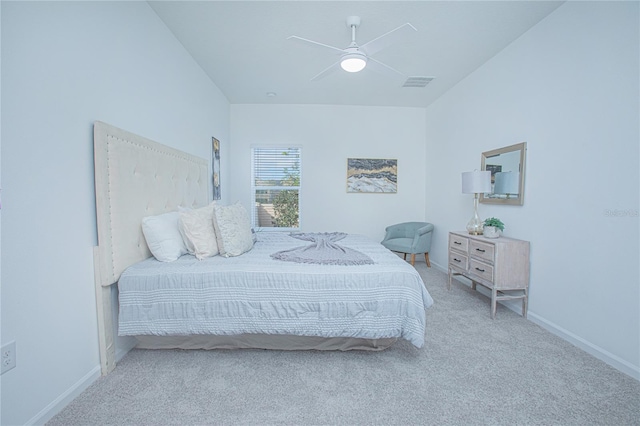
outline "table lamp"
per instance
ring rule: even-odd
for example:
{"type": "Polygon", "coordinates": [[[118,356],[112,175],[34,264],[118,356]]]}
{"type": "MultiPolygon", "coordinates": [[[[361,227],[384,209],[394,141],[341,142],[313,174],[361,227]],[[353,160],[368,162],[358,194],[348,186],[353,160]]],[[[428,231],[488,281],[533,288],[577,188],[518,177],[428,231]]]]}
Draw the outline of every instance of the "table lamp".
{"type": "Polygon", "coordinates": [[[478,199],[480,193],[491,193],[491,171],[478,171],[476,170],[472,172],[462,172],[462,193],[469,194],[474,194],[474,215],[468,223],[466,228],[470,235],[481,235],[483,232],[483,224],[478,215],[478,199]]]}

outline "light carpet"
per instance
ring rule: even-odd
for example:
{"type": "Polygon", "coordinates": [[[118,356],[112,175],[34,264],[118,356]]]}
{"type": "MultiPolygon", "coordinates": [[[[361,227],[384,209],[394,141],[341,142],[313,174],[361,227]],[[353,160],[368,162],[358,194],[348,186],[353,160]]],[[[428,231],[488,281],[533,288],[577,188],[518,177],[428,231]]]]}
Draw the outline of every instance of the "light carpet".
{"type": "Polygon", "coordinates": [[[431,425],[640,425],[640,383],[500,305],[495,321],[490,319],[490,299],[457,281],[450,292],[446,288],[447,274],[418,262],[416,266],[436,303],[427,311],[426,344],[421,350],[402,340],[383,352],[347,352],[243,350],[191,351],[173,350],[133,350],[125,356],[112,373],[98,380],[46,425],[431,425]]]}

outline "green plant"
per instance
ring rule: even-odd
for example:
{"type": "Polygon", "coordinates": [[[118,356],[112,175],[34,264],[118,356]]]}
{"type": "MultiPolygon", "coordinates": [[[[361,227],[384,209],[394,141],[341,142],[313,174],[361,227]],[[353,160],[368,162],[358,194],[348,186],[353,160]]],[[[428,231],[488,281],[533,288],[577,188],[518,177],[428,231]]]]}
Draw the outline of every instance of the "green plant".
{"type": "Polygon", "coordinates": [[[278,193],[273,202],[275,213],[275,221],[274,225],[277,227],[282,227],[293,228],[298,227],[299,214],[298,191],[290,190],[283,190],[278,193]]]}
{"type": "MultiPolygon", "coordinates": [[[[299,226],[299,193],[297,189],[279,191],[273,201],[274,210],[275,216],[273,225],[277,227],[296,228],[299,226]]],[[[299,163],[296,162],[291,169],[283,168],[284,177],[280,180],[279,185],[283,187],[300,187],[300,172],[299,163]]],[[[282,155],[288,155],[288,152],[283,152],[282,155]]]]}
{"type": "Polygon", "coordinates": [[[500,219],[493,217],[484,220],[484,226],[492,226],[498,228],[502,231],[504,231],[504,224],[500,219]]]}

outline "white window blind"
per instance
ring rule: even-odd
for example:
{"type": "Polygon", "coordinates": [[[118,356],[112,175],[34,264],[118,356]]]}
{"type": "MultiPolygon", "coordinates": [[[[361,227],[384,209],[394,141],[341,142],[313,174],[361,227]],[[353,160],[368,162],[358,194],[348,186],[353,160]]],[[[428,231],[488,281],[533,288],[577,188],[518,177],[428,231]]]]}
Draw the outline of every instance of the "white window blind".
{"type": "Polygon", "coordinates": [[[299,202],[301,169],[301,147],[252,147],[252,194],[253,198],[252,225],[263,230],[295,230],[300,228],[299,202]]]}

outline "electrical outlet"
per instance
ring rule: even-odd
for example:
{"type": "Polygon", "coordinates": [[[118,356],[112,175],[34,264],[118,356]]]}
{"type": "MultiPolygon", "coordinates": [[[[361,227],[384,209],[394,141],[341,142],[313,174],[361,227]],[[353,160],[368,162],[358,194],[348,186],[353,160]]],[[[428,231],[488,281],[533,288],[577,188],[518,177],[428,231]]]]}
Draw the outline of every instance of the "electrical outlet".
{"type": "Polygon", "coordinates": [[[5,372],[10,370],[16,367],[16,345],[15,340],[1,347],[1,370],[0,374],[4,374],[5,372]]]}

